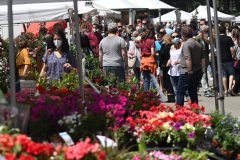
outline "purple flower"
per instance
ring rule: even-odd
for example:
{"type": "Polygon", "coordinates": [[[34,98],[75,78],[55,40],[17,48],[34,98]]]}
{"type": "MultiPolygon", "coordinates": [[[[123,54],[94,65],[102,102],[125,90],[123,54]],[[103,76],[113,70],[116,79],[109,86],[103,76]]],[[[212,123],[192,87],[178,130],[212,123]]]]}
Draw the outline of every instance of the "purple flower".
{"type": "Polygon", "coordinates": [[[183,124],[180,122],[176,122],[174,125],[175,130],[178,131],[179,131],[181,127],[183,124]]]}
{"type": "Polygon", "coordinates": [[[192,132],[188,134],[188,138],[190,139],[194,139],[196,135],[195,136],[195,132],[192,132]]]}

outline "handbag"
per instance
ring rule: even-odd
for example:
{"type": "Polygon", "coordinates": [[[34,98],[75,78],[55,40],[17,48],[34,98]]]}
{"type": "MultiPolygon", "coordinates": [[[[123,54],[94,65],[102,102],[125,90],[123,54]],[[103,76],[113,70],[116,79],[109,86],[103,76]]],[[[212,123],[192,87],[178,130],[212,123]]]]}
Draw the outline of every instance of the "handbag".
{"type": "Polygon", "coordinates": [[[135,45],[129,50],[128,55],[128,66],[129,68],[133,68],[135,64],[136,60],[136,46],[135,45]]]}
{"type": "Polygon", "coordinates": [[[133,57],[129,56],[128,57],[128,66],[129,68],[133,68],[135,64],[136,60],[136,56],[131,56],[133,57]]]}

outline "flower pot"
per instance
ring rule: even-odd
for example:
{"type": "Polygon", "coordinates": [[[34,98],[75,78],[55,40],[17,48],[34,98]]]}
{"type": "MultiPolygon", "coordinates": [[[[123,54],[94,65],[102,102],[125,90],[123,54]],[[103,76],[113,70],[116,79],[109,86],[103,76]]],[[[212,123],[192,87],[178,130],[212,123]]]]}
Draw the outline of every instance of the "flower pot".
{"type": "Polygon", "coordinates": [[[138,150],[141,154],[142,153],[146,152],[146,143],[144,142],[139,142],[138,145],[138,150]]]}

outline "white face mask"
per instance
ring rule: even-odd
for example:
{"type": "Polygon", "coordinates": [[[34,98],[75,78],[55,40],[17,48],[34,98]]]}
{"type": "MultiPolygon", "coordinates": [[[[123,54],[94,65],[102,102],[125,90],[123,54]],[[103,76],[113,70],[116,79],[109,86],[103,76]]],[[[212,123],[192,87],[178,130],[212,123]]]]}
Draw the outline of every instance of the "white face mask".
{"type": "Polygon", "coordinates": [[[54,40],[54,45],[57,47],[55,48],[60,48],[62,44],[62,40],[54,40]]]}

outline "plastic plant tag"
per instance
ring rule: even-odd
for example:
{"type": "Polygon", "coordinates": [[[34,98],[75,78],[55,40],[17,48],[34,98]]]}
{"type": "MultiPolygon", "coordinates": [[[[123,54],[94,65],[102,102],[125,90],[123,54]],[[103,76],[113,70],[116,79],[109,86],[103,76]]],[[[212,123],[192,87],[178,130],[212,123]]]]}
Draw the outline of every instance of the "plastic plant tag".
{"type": "Polygon", "coordinates": [[[100,142],[103,147],[108,147],[106,148],[111,147],[113,147],[111,148],[116,147],[117,147],[117,143],[115,142],[111,139],[105,136],[98,135],[96,136],[97,138],[100,142]]]}
{"type": "Polygon", "coordinates": [[[74,145],[74,143],[70,135],[66,132],[62,132],[58,134],[60,135],[59,136],[63,139],[61,140],[65,140],[63,141],[69,146],[74,145]]]}

